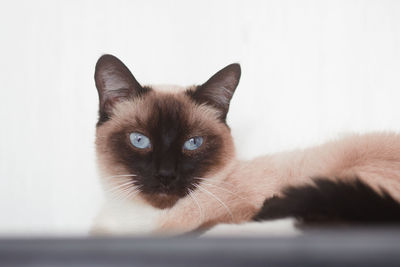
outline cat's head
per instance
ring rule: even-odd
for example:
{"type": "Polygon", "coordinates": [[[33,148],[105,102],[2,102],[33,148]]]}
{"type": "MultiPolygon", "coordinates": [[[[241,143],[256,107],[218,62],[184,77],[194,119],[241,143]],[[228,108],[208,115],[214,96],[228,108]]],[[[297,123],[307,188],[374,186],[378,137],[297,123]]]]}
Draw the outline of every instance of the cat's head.
{"type": "Polygon", "coordinates": [[[192,86],[171,92],[160,91],[154,86],[141,86],[125,65],[113,55],[104,55],[96,63],[95,80],[100,102],[96,136],[96,147],[99,166],[106,186],[117,195],[128,198],[139,197],[156,208],[170,208],[176,201],[190,193],[200,181],[223,171],[234,157],[234,147],[229,128],[226,123],[226,118],[232,96],[239,82],[241,70],[238,64],[229,65],[218,72],[202,85],[192,86]]]}

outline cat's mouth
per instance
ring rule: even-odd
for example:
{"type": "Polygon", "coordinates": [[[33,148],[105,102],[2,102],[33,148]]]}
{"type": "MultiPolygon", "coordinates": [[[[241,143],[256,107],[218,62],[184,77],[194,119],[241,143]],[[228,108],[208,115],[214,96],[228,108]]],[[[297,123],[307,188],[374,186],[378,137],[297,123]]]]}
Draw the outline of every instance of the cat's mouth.
{"type": "Polygon", "coordinates": [[[180,196],[171,194],[166,194],[168,193],[160,192],[162,193],[158,193],[146,194],[147,193],[142,194],[142,196],[146,202],[147,202],[152,206],[156,208],[163,209],[169,208],[173,206],[180,198],[180,196]]]}
{"type": "Polygon", "coordinates": [[[169,208],[175,205],[176,202],[181,198],[186,196],[187,192],[190,188],[184,181],[176,179],[166,179],[162,180],[158,177],[151,179],[146,179],[140,180],[141,187],[141,191],[140,195],[147,203],[156,208],[163,209],[169,208]]]}

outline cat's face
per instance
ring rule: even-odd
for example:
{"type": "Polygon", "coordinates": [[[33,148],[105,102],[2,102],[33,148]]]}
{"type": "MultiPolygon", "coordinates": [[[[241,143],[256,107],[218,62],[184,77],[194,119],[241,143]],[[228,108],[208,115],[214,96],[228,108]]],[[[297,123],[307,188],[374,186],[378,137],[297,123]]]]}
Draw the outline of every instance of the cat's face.
{"type": "Polygon", "coordinates": [[[153,87],[143,87],[135,79],[123,63],[113,56],[105,55],[97,62],[95,77],[100,100],[100,117],[97,127],[96,146],[99,163],[107,187],[128,198],[140,197],[153,206],[159,208],[171,207],[178,199],[186,196],[201,181],[224,169],[234,156],[234,147],[230,131],[225,122],[230,100],[238,83],[240,75],[240,67],[236,64],[228,66],[216,74],[203,85],[186,88],[173,92],[162,92],[153,87]]]}

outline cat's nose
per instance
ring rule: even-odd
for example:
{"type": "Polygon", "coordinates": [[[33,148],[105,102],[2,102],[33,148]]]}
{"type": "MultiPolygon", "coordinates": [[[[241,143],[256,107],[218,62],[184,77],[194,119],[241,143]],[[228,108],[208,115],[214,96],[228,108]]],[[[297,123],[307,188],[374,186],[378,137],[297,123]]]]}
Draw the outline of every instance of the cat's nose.
{"type": "Polygon", "coordinates": [[[160,180],[161,183],[165,185],[169,185],[170,183],[175,181],[177,176],[174,170],[166,169],[162,169],[158,171],[157,176],[160,180]]]}
{"type": "Polygon", "coordinates": [[[156,174],[160,180],[163,184],[167,185],[174,181],[175,180],[177,175],[176,170],[176,162],[174,157],[169,156],[165,156],[160,161],[158,165],[156,171],[157,169],[156,174]]]}

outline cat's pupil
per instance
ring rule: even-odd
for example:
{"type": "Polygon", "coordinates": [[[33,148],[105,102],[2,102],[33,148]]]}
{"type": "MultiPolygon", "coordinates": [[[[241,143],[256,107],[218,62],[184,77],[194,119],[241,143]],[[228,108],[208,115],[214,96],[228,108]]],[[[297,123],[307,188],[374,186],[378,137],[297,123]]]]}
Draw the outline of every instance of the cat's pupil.
{"type": "Polygon", "coordinates": [[[132,145],[136,147],[141,149],[145,148],[149,148],[150,146],[150,141],[148,137],[144,136],[145,135],[138,133],[134,132],[130,134],[130,138],[132,145]]]}
{"type": "Polygon", "coordinates": [[[190,150],[194,150],[198,148],[202,145],[203,141],[203,138],[198,136],[197,137],[193,137],[186,141],[184,145],[184,149],[190,150]]]}

